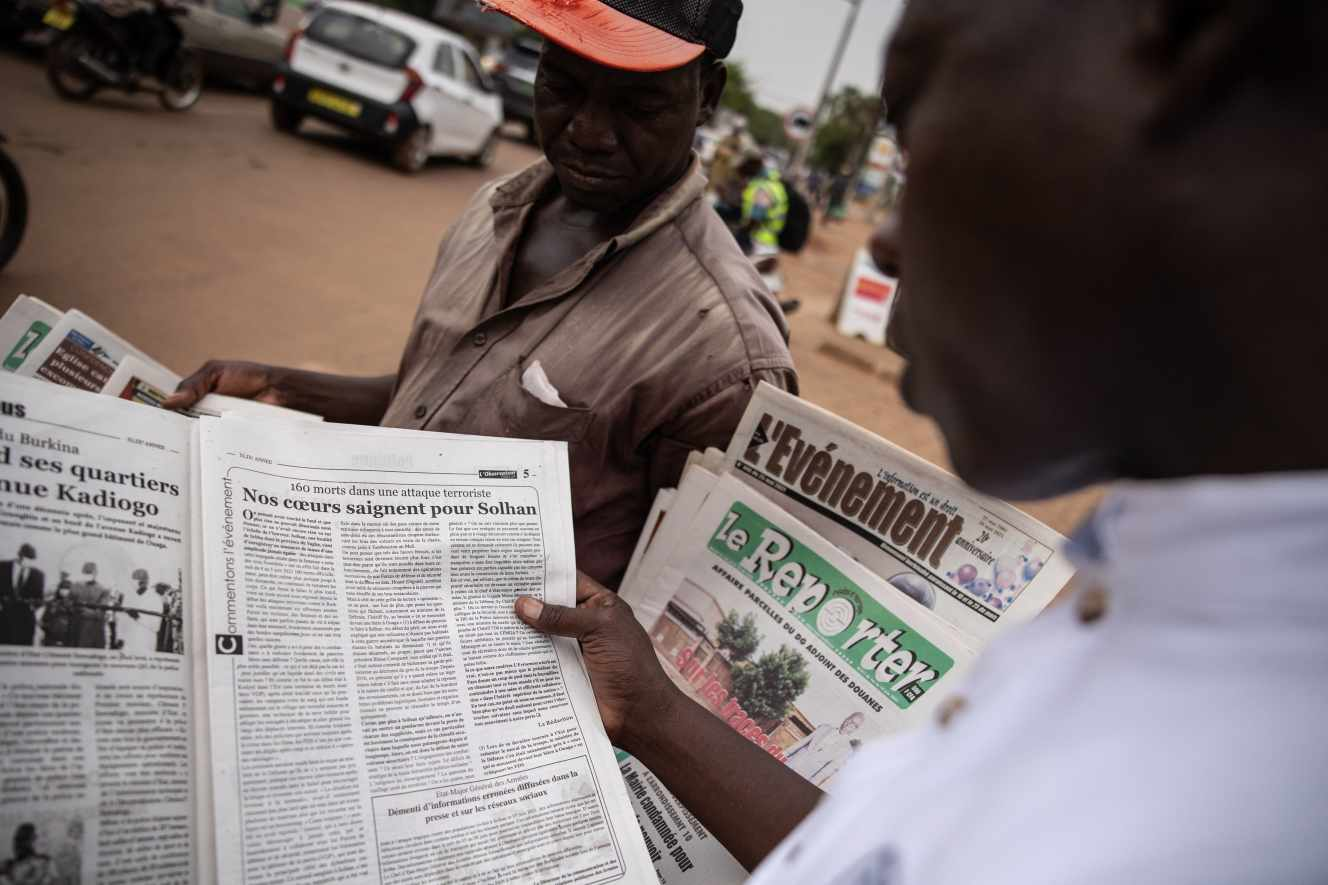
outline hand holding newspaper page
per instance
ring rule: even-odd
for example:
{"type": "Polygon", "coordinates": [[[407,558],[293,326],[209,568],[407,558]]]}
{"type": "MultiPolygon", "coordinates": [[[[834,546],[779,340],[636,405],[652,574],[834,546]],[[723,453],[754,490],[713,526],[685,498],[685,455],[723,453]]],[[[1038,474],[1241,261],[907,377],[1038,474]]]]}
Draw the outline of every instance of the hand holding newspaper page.
{"type": "Polygon", "coordinates": [[[968,635],[971,647],[980,648],[998,633],[1035,617],[1069,581],[1074,569],[1062,551],[1065,538],[1005,503],[979,495],[953,476],[841,418],[763,383],[755,394],[727,452],[726,467],[876,573],[968,635]]]}
{"type": "Polygon", "coordinates": [[[304,876],[308,881],[646,883],[656,880],[574,641],[540,636],[515,619],[512,603],[519,594],[573,606],[576,588],[565,445],[299,424],[255,424],[230,417],[201,426],[204,567],[207,577],[208,680],[218,881],[256,885],[304,876]]]}
{"type": "MultiPolygon", "coordinates": [[[[669,676],[687,694],[757,746],[825,790],[863,743],[917,725],[954,687],[973,656],[960,633],[917,602],[859,564],[755,490],[726,473],[713,483],[700,509],[681,528],[657,580],[632,602],[669,676]]],[[[629,758],[621,765],[664,882],[720,883],[741,881],[740,868],[638,762],[629,758]]],[[[674,502],[685,504],[686,477],[674,502]]],[[[691,477],[705,472],[692,467],[691,477]]]]}

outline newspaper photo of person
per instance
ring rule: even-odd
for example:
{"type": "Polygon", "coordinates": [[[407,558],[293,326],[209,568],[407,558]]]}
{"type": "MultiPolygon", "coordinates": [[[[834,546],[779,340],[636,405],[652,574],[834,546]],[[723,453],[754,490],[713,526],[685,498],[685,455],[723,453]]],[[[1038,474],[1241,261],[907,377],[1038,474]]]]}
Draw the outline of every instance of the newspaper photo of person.
{"type": "MultiPolygon", "coordinates": [[[[149,567],[127,568],[117,550],[84,543],[65,550],[58,560],[59,567],[43,568],[36,543],[23,542],[13,559],[0,561],[0,644],[32,647],[100,649],[145,655],[159,653],[183,654],[182,574],[176,568],[175,581],[152,581],[149,567]],[[59,576],[52,587],[45,578],[49,572],[59,576]]],[[[40,549],[48,552],[52,543],[43,542],[40,549]]]]}
{"type": "Polygon", "coordinates": [[[37,622],[36,611],[43,603],[45,580],[44,573],[32,565],[37,557],[36,548],[29,543],[21,543],[14,559],[0,562],[0,644],[29,646],[33,645],[37,622]]]}
{"type": "Polygon", "coordinates": [[[47,814],[24,817],[12,816],[0,817],[0,837],[9,843],[0,850],[0,885],[79,885],[82,881],[82,867],[84,828],[82,816],[63,817],[47,814]]]}
{"type": "Polygon", "coordinates": [[[853,735],[861,729],[865,721],[865,713],[853,712],[838,725],[823,724],[817,727],[814,732],[786,751],[788,766],[816,786],[822,786],[829,782],[847,761],[860,743],[853,735]]]}

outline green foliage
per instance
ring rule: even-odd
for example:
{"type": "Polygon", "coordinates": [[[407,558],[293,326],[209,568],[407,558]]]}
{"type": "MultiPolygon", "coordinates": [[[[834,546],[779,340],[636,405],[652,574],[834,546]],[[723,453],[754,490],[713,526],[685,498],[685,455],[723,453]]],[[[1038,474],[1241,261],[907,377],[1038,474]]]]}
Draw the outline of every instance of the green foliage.
{"type": "Polygon", "coordinates": [[[729,660],[736,663],[748,660],[761,644],[762,636],[758,630],[755,617],[750,613],[740,619],[736,610],[730,610],[717,627],[717,646],[727,652],[729,660]]]}
{"type": "Polygon", "coordinates": [[[732,674],[732,692],[746,712],[753,720],[771,722],[784,718],[795,700],[806,688],[809,678],[805,663],[801,656],[786,646],[781,646],[777,651],[765,654],[756,661],[744,663],[735,668],[732,674]]]}
{"type": "Polygon", "coordinates": [[[810,162],[813,167],[834,174],[858,159],[863,148],[874,133],[878,122],[879,99],[852,86],[847,86],[831,99],[824,118],[816,134],[810,155],[810,162]]]}
{"type": "Polygon", "coordinates": [[[721,100],[721,106],[744,116],[748,121],[748,131],[758,143],[771,148],[788,148],[788,140],[784,129],[783,116],[760,105],[757,101],[744,65],[739,61],[727,61],[726,65],[728,70],[728,82],[721,100]]]}

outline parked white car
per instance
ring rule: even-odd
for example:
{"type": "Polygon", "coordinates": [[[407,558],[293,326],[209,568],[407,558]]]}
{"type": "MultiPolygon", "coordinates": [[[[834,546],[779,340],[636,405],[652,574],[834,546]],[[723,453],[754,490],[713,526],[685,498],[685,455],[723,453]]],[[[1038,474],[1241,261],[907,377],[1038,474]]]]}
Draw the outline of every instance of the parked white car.
{"type": "Polygon", "coordinates": [[[280,131],[294,132],[307,115],[389,144],[394,165],[407,172],[419,171],[433,155],[457,156],[483,166],[491,161],[503,119],[502,100],[491,80],[484,74],[468,43],[461,36],[412,16],[352,0],[333,0],[320,6],[302,30],[293,33],[273,82],[272,123],[280,131]]]}

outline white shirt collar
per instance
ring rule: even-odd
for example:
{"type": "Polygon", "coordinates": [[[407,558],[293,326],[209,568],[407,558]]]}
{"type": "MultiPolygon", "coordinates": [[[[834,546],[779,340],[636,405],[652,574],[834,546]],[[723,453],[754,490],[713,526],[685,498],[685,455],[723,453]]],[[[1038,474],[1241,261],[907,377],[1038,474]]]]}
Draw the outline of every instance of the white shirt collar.
{"type": "Polygon", "coordinates": [[[1072,540],[1068,552],[1081,567],[1083,579],[1100,582],[1127,611],[1162,608],[1204,613],[1213,617],[1229,615],[1275,619],[1328,618],[1328,472],[1120,484],[1072,540]]]}

